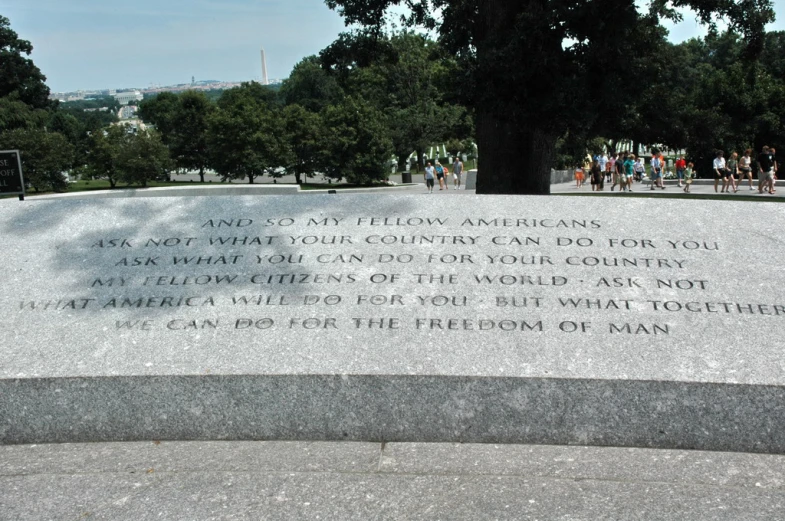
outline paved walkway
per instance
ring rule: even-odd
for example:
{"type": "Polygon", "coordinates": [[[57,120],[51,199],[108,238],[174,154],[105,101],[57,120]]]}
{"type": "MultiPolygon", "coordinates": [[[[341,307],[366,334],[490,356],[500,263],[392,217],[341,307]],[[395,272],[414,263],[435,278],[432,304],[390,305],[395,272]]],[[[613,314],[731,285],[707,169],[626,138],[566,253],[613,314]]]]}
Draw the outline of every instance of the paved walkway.
{"type": "MultiPolygon", "coordinates": [[[[714,181],[700,179],[695,181],[690,188],[691,194],[704,195],[714,195],[726,197],[730,200],[739,196],[753,196],[765,199],[785,196],[785,187],[781,182],[775,194],[759,194],[756,183],[752,191],[746,183],[739,188],[738,192],[725,194],[719,192],[722,187],[721,182],[716,193],[714,189],[714,181]]],[[[591,184],[586,184],[579,189],[574,182],[551,185],[551,193],[558,194],[580,193],[593,194],[616,194],[623,196],[628,194],[619,191],[618,186],[614,191],[610,191],[610,183],[606,183],[604,191],[592,193],[591,184]]],[[[659,189],[651,190],[649,182],[633,183],[633,193],[645,195],[656,196],[679,194],[684,194],[683,188],[678,187],[678,183],[672,179],[665,182],[666,189],[659,189]]]]}
{"type": "Polygon", "coordinates": [[[348,520],[567,520],[576,521],[621,520],[678,520],[701,521],[781,520],[785,511],[785,456],[621,448],[405,443],[255,442],[159,442],[0,446],[0,519],[5,521],[76,520],[144,521],[149,520],[286,520],[295,519],[348,520]]]}

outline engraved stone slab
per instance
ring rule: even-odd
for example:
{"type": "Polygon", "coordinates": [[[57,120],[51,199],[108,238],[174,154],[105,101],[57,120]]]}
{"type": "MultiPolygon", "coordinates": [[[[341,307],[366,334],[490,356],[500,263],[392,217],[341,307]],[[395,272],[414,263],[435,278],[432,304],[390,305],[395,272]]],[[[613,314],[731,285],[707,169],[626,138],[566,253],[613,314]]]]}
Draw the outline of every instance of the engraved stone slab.
{"type": "Polygon", "coordinates": [[[0,443],[174,439],[259,439],[590,444],[785,453],[785,347],[780,328],[785,319],[784,272],[778,266],[784,236],[775,225],[784,207],[770,204],[537,197],[339,195],[328,196],[226,197],[34,201],[0,203],[5,275],[0,282],[0,443]]]}

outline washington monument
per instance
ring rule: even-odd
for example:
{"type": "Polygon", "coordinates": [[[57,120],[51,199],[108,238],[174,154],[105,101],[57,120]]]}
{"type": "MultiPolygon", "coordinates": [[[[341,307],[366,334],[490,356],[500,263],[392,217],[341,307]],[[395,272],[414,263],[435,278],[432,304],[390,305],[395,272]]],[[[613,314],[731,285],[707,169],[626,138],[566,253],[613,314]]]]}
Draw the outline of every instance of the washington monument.
{"type": "Polygon", "coordinates": [[[266,61],[265,52],[263,48],[261,50],[262,72],[262,85],[267,85],[269,84],[268,79],[266,61]]]}

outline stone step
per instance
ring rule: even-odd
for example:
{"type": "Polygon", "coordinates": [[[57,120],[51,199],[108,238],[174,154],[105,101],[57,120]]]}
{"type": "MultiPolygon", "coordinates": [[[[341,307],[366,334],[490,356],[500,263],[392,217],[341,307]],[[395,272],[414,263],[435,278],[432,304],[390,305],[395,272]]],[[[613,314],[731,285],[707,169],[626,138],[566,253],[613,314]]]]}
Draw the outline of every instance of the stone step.
{"type": "Polygon", "coordinates": [[[97,441],[176,440],[291,440],[575,444],[785,453],[785,389],[774,386],[602,380],[365,375],[278,375],[142,376],[133,377],[16,379],[0,381],[0,411],[5,422],[0,431],[1,443],[59,443],[97,441]]]}
{"type": "Polygon", "coordinates": [[[50,519],[153,520],[358,519],[543,520],[556,519],[585,520],[778,520],[785,508],[785,456],[687,451],[577,447],[498,445],[245,442],[148,442],[138,443],[0,446],[0,518],[18,521],[50,519]]]}

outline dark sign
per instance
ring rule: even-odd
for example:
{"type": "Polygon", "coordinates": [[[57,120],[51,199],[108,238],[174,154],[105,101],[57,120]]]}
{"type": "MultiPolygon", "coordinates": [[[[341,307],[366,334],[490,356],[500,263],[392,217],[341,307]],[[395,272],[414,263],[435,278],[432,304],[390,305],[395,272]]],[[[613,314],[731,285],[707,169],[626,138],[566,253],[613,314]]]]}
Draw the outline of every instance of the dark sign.
{"type": "Polygon", "coordinates": [[[11,151],[0,151],[0,195],[24,195],[24,185],[19,151],[15,150],[11,151]]]}

